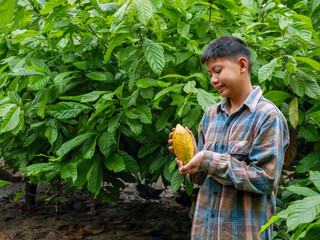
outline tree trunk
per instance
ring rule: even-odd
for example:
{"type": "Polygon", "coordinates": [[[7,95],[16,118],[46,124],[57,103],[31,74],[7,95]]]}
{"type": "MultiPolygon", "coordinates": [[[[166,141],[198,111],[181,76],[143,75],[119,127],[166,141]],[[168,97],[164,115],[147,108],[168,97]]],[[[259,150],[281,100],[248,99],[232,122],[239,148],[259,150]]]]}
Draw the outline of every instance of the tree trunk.
{"type": "Polygon", "coordinates": [[[37,187],[37,185],[29,183],[30,182],[26,182],[26,188],[25,201],[25,205],[29,208],[31,208],[35,206],[35,198],[37,187]]]}

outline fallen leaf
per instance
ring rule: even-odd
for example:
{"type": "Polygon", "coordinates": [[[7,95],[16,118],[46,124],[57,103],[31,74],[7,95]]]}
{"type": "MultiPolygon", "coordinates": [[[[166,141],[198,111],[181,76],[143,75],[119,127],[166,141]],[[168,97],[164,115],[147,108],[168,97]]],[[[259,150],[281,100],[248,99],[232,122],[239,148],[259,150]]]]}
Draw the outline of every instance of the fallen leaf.
{"type": "Polygon", "coordinates": [[[78,227],[65,235],[64,238],[71,239],[81,239],[83,238],[85,233],[82,227],[79,225],[78,227]]]}
{"type": "Polygon", "coordinates": [[[1,240],[4,239],[10,239],[8,235],[6,233],[2,232],[0,232],[0,238],[1,240]]]}
{"type": "Polygon", "coordinates": [[[84,227],[85,232],[90,234],[94,234],[95,235],[100,233],[104,231],[105,227],[103,226],[102,226],[95,224],[91,224],[89,225],[84,227]]]}

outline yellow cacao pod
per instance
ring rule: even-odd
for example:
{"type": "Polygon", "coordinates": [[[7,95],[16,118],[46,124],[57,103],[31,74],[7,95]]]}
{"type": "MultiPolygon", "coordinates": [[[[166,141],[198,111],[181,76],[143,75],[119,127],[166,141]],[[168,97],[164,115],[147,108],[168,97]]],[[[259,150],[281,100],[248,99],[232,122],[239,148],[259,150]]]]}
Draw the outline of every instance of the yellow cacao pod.
{"type": "Polygon", "coordinates": [[[190,160],[191,160],[194,155],[194,148],[192,138],[188,131],[183,127],[179,124],[178,123],[173,134],[172,138],[174,151],[176,156],[177,156],[178,160],[182,161],[185,166],[190,160]]]}

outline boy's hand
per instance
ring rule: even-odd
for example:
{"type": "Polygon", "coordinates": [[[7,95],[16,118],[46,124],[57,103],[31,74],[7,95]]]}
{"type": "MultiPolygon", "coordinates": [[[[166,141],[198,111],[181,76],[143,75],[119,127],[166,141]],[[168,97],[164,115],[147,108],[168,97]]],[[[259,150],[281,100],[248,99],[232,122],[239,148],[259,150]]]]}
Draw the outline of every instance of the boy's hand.
{"type": "Polygon", "coordinates": [[[173,127],[172,132],[169,133],[169,138],[168,142],[170,146],[168,148],[170,151],[174,153],[174,149],[172,145],[173,145],[173,143],[172,138],[174,130],[175,132],[175,127],[174,129],[173,127]]]}
{"type": "Polygon", "coordinates": [[[202,151],[200,152],[199,152],[195,155],[194,156],[189,162],[189,163],[184,166],[183,165],[182,161],[181,161],[176,158],[176,162],[177,161],[180,173],[181,174],[192,174],[196,173],[199,169],[203,158],[204,152],[202,151]]]}

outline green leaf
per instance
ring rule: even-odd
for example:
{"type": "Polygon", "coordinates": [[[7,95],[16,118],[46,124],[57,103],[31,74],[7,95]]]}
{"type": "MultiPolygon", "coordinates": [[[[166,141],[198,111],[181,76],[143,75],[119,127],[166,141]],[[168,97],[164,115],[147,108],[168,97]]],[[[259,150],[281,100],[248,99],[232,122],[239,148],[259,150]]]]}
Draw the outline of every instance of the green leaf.
{"type": "Polygon", "coordinates": [[[320,109],[319,111],[313,112],[309,114],[307,114],[307,118],[311,119],[312,120],[319,120],[320,118],[320,109]]]}
{"type": "Polygon", "coordinates": [[[157,93],[153,100],[154,101],[158,100],[160,98],[164,95],[172,91],[174,91],[178,89],[180,89],[185,85],[183,84],[177,84],[173,85],[169,87],[165,88],[157,93]]]}
{"type": "Polygon", "coordinates": [[[21,107],[22,109],[23,107],[23,105],[22,100],[18,93],[10,91],[8,91],[8,96],[11,101],[12,102],[21,107]]]}
{"type": "Polygon", "coordinates": [[[165,64],[164,53],[163,47],[149,39],[146,38],[144,41],[143,46],[144,54],[149,64],[151,69],[158,75],[160,75],[164,67],[165,64]]]}
{"type": "Polygon", "coordinates": [[[207,33],[210,29],[210,23],[207,21],[201,21],[199,24],[199,25],[196,31],[199,38],[203,38],[207,33]]]}
{"type": "Polygon", "coordinates": [[[140,121],[132,119],[127,119],[127,123],[132,131],[133,131],[134,134],[138,136],[142,131],[142,123],[140,121]]]}
{"type": "Polygon", "coordinates": [[[271,91],[270,91],[264,94],[264,97],[268,99],[273,102],[276,106],[278,106],[287,99],[293,97],[292,95],[286,92],[275,90],[271,91]]]}
{"type": "Polygon", "coordinates": [[[174,55],[176,60],[175,63],[177,65],[178,65],[190,58],[192,56],[196,54],[193,52],[179,52],[177,53],[172,54],[174,55]]]}
{"type": "Polygon", "coordinates": [[[137,110],[138,110],[140,114],[139,119],[142,123],[147,124],[151,124],[152,122],[152,115],[151,108],[149,106],[145,105],[139,105],[138,107],[137,105],[137,110]]]}
{"type": "Polygon", "coordinates": [[[311,98],[320,98],[320,89],[319,85],[317,81],[314,77],[307,73],[298,69],[296,75],[296,76],[299,80],[299,84],[302,80],[305,84],[305,94],[311,98]]]}
{"type": "Polygon", "coordinates": [[[96,101],[100,96],[101,95],[107,92],[108,91],[92,91],[92,92],[81,95],[81,102],[89,102],[96,101]]]}
{"type": "Polygon", "coordinates": [[[199,104],[203,110],[204,111],[206,111],[207,108],[216,103],[216,101],[213,95],[214,94],[209,93],[206,91],[202,89],[197,89],[197,100],[199,104]]]}
{"type": "Polygon", "coordinates": [[[135,0],[134,2],[136,5],[137,6],[138,16],[137,16],[139,21],[146,26],[149,22],[149,21],[153,14],[152,6],[149,0],[135,0]]]}
{"type": "Polygon", "coordinates": [[[315,151],[311,152],[305,156],[299,161],[297,166],[296,169],[297,173],[303,173],[308,171],[314,167],[320,164],[320,151],[315,151]]]}
{"type": "Polygon", "coordinates": [[[313,183],[320,192],[320,175],[318,171],[310,171],[310,176],[309,178],[313,183]]]}
{"type": "Polygon", "coordinates": [[[202,111],[200,106],[195,106],[195,107],[191,109],[188,113],[182,120],[182,122],[183,126],[188,127],[190,129],[194,127],[199,121],[199,120],[203,114],[202,113],[201,115],[202,111]]]}
{"type": "Polygon", "coordinates": [[[295,59],[302,62],[306,63],[316,70],[319,71],[320,71],[320,63],[310,58],[309,58],[294,56],[295,59]]]}
{"type": "Polygon", "coordinates": [[[119,150],[119,155],[123,158],[125,165],[128,170],[128,171],[137,173],[138,171],[139,173],[139,166],[137,162],[134,158],[124,151],[119,150]]]}
{"type": "Polygon", "coordinates": [[[50,77],[48,76],[44,76],[34,75],[36,76],[32,76],[29,78],[28,87],[31,90],[40,90],[44,88],[48,83],[50,79],[50,77]]]}
{"type": "Polygon", "coordinates": [[[290,83],[289,83],[294,93],[301,97],[305,94],[306,90],[306,84],[305,80],[297,75],[292,75],[291,78],[290,83]]]}
{"type": "Polygon", "coordinates": [[[195,81],[188,81],[186,85],[185,85],[183,89],[187,94],[191,92],[196,92],[196,87],[195,89],[196,83],[195,81]]]}
{"type": "Polygon", "coordinates": [[[106,81],[107,79],[106,75],[101,72],[89,72],[91,73],[87,73],[86,76],[91,79],[94,80],[102,81],[106,81]]]}
{"type": "Polygon", "coordinates": [[[162,0],[150,0],[151,4],[156,8],[161,8],[162,6],[162,0]]]}
{"type": "Polygon", "coordinates": [[[45,15],[51,12],[53,9],[61,4],[62,4],[66,1],[62,0],[48,0],[50,1],[46,2],[45,8],[43,8],[40,12],[41,15],[45,15]]]}
{"type": "Polygon", "coordinates": [[[166,156],[161,157],[156,159],[153,159],[149,169],[151,171],[156,171],[162,167],[166,162],[166,160],[169,158],[166,156]]]}
{"type": "Polygon", "coordinates": [[[20,107],[16,106],[17,107],[12,107],[6,114],[5,116],[4,114],[3,120],[1,124],[1,133],[8,132],[13,130],[18,126],[20,119],[20,107]]]}
{"type": "Polygon", "coordinates": [[[233,0],[218,0],[216,1],[215,2],[215,3],[219,3],[223,5],[226,8],[234,11],[240,14],[244,13],[243,12],[242,8],[237,5],[233,0]]]}
{"type": "Polygon", "coordinates": [[[122,114],[120,114],[122,113],[118,114],[112,117],[108,122],[108,132],[112,133],[117,129],[119,124],[118,123],[120,118],[122,114]]]}
{"type": "Polygon", "coordinates": [[[176,170],[172,176],[170,180],[171,186],[174,193],[178,191],[176,190],[179,190],[184,180],[184,176],[180,174],[179,169],[176,169],[176,170]]]}
{"type": "Polygon", "coordinates": [[[185,37],[187,37],[188,34],[190,30],[190,24],[184,23],[186,22],[179,21],[177,24],[177,29],[178,33],[185,37]]]}
{"type": "Polygon", "coordinates": [[[281,218],[278,216],[272,216],[268,222],[268,223],[262,226],[260,232],[258,233],[261,233],[267,229],[270,225],[279,219],[281,218]]]}
{"type": "Polygon", "coordinates": [[[249,9],[251,9],[255,11],[256,12],[260,12],[260,8],[259,8],[256,0],[241,0],[241,3],[246,7],[249,9]]]}
{"type": "Polygon", "coordinates": [[[29,69],[21,69],[17,72],[15,72],[11,75],[16,76],[23,76],[38,75],[44,75],[43,73],[35,70],[29,69]]]}
{"type": "Polygon", "coordinates": [[[90,146],[84,155],[84,159],[91,159],[93,156],[95,152],[96,147],[97,137],[95,137],[90,146]]]}
{"type": "Polygon", "coordinates": [[[299,99],[295,98],[289,103],[289,118],[291,125],[295,128],[296,128],[299,122],[298,105],[298,100],[299,99]]]}
{"type": "Polygon", "coordinates": [[[112,51],[113,53],[114,48],[122,44],[123,44],[124,41],[127,37],[127,35],[121,34],[122,35],[118,35],[113,38],[112,39],[109,43],[108,46],[107,50],[104,56],[104,59],[106,63],[109,61],[112,51]]]}
{"type": "Polygon", "coordinates": [[[51,145],[53,145],[53,144],[57,139],[58,135],[58,131],[57,128],[54,128],[49,126],[46,130],[45,133],[45,135],[48,139],[51,145]]]}
{"type": "Polygon", "coordinates": [[[1,15],[0,22],[0,28],[8,24],[11,20],[14,15],[15,5],[15,1],[11,0],[2,0],[1,4],[0,5],[0,17],[1,15]]]}
{"type": "Polygon", "coordinates": [[[193,185],[194,187],[193,183],[189,180],[187,175],[185,175],[185,185],[186,193],[190,196],[192,195],[193,191],[193,185]]]}
{"type": "Polygon", "coordinates": [[[137,119],[141,116],[140,111],[139,111],[135,108],[130,108],[128,109],[127,109],[125,113],[127,117],[129,117],[131,119],[137,119]]]}
{"type": "MultiPolygon", "coordinates": [[[[89,191],[93,193],[95,197],[99,194],[100,189],[102,185],[103,179],[103,175],[102,171],[103,169],[101,165],[101,158],[99,158],[97,157],[92,167],[92,173],[89,180],[88,185],[87,187],[89,191]]],[[[87,159],[86,161],[88,161],[87,159]]]]}
{"type": "Polygon", "coordinates": [[[46,91],[45,95],[43,99],[40,103],[39,108],[37,110],[37,114],[42,118],[46,117],[45,116],[45,111],[47,103],[48,100],[51,93],[51,88],[47,88],[49,89],[46,89],[46,91]]]}
{"type": "Polygon", "coordinates": [[[105,167],[111,171],[118,172],[123,171],[125,168],[124,160],[121,156],[117,154],[113,154],[112,156],[104,161],[104,165],[107,166],[105,167]]]}
{"type": "Polygon", "coordinates": [[[55,105],[50,107],[48,110],[48,114],[56,118],[63,120],[63,119],[67,119],[74,118],[78,116],[85,110],[89,110],[91,108],[87,106],[79,103],[71,102],[60,102],[55,105]]]}
{"type": "Polygon", "coordinates": [[[306,197],[303,199],[294,201],[293,204],[288,207],[289,214],[288,215],[287,221],[288,231],[291,231],[297,228],[300,224],[309,223],[313,221],[320,212],[320,195],[316,196],[308,197],[306,197]]]}
{"type": "Polygon", "coordinates": [[[156,143],[150,143],[145,145],[140,148],[138,154],[138,158],[143,158],[148,155],[152,153],[159,147],[160,147],[160,145],[156,143]]]}
{"type": "Polygon", "coordinates": [[[294,22],[294,23],[288,26],[287,29],[292,38],[296,38],[298,36],[303,40],[309,43],[312,37],[312,32],[310,28],[303,23],[299,22],[294,22]]]}
{"type": "Polygon", "coordinates": [[[104,158],[108,158],[111,154],[116,148],[116,141],[113,133],[105,132],[98,138],[98,143],[99,149],[101,152],[106,157],[104,158]]]}
{"type": "Polygon", "coordinates": [[[156,126],[157,132],[158,132],[164,129],[168,123],[168,121],[170,117],[174,112],[174,108],[166,108],[161,114],[159,118],[158,118],[156,122],[156,126]]]}
{"type": "Polygon", "coordinates": [[[7,181],[1,180],[0,181],[0,187],[2,187],[9,184],[13,184],[12,183],[7,181]]]}
{"type": "Polygon", "coordinates": [[[275,68],[277,65],[277,58],[274,58],[270,63],[263,65],[260,69],[258,74],[258,78],[260,83],[265,81],[271,77],[273,72],[274,72],[275,68]]]}
{"type": "Polygon", "coordinates": [[[320,141],[320,138],[318,134],[317,133],[317,129],[315,125],[308,124],[301,126],[299,129],[299,133],[306,141],[307,142],[316,142],[320,141]]]}
{"type": "Polygon", "coordinates": [[[153,79],[151,78],[141,78],[143,79],[139,79],[136,83],[137,86],[141,88],[158,87],[167,87],[172,84],[171,83],[153,79]]]}
{"type": "Polygon", "coordinates": [[[16,203],[25,192],[26,194],[26,190],[24,190],[19,192],[15,195],[14,200],[16,203]]]}
{"type": "Polygon", "coordinates": [[[66,179],[70,177],[71,177],[74,183],[77,178],[77,168],[75,163],[66,163],[68,164],[63,164],[61,167],[61,177],[62,179],[66,179]]]}
{"type": "Polygon", "coordinates": [[[78,135],[72,139],[62,144],[62,145],[58,151],[57,150],[57,155],[60,156],[64,155],[76,148],[80,146],[84,141],[86,141],[89,136],[96,135],[96,133],[94,132],[87,132],[89,133],[85,133],[78,135]]]}
{"type": "Polygon", "coordinates": [[[308,197],[314,196],[318,196],[320,194],[315,191],[307,187],[294,186],[290,186],[285,188],[297,194],[308,197]]]}
{"type": "MultiPolygon", "coordinates": [[[[68,76],[73,73],[77,73],[79,71],[72,71],[68,72],[64,72],[59,74],[55,77],[53,81],[55,82],[53,83],[58,83],[63,82],[64,79],[68,76]]],[[[68,79],[72,80],[69,78],[68,78],[68,79]]]]}
{"type": "Polygon", "coordinates": [[[103,11],[103,15],[106,16],[110,16],[114,14],[117,10],[117,4],[113,2],[109,2],[111,3],[103,3],[99,4],[100,9],[103,11]]]}

